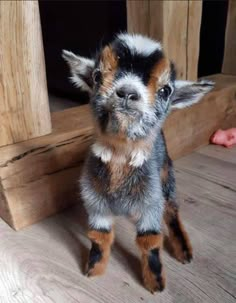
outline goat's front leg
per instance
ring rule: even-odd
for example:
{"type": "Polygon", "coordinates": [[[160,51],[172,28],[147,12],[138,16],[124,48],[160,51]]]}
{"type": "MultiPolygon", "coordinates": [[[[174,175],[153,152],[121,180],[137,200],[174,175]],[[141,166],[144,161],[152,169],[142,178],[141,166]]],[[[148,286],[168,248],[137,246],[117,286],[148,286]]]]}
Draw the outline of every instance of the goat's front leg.
{"type": "Polygon", "coordinates": [[[142,256],[141,257],[142,272],[144,284],[149,291],[153,293],[156,291],[162,291],[165,287],[165,275],[162,262],[161,260],[161,256],[163,237],[160,231],[160,224],[157,224],[158,220],[157,218],[154,226],[151,222],[155,216],[154,217],[152,213],[152,218],[147,215],[142,218],[142,222],[137,225],[137,235],[136,242],[141,251],[142,256]],[[147,227],[145,225],[148,223],[147,227]]]}
{"type": "Polygon", "coordinates": [[[166,203],[164,215],[164,219],[169,231],[169,239],[171,247],[173,251],[173,253],[176,259],[182,263],[187,263],[191,262],[193,256],[192,249],[192,248],[189,237],[184,227],[179,214],[179,210],[177,205],[174,201],[170,200],[166,202],[166,203]]]}
{"type": "Polygon", "coordinates": [[[88,233],[88,236],[92,243],[87,268],[87,274],[89,277],[94,276],[101,275],[105,272],[109,259],[111,247],[114,239],[114,235],[112,225],[111,218],[103,216],[97,215],[89,218],[90,224],[90,229],[88,233]]]}

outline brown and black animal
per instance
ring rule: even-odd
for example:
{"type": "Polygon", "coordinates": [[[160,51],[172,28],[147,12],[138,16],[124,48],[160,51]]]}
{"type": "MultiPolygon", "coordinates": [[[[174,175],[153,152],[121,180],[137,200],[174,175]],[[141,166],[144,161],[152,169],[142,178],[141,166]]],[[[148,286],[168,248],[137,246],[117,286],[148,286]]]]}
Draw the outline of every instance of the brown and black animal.
{"type": "Polygon", "coordinates": [[[95,140],[87,157],[80,183],[81,192],[88,215],[90,229],[88,235],[92,242],[87,271],[88,276],[96,276],[104,273],[108,262],[111,246],[114,240],[113,225],[114,216],[123,215],[133,219],[136,225],[137,233],[136,241],[142,255],[141,261],[144,285],[152,292],[164,290],[165,284],[165,276],[161,256],[163,238],[162,233],[162,222],[163,218],[168,227],[169,235],[175,256],[181,263],[190,262],[192,258],[192,249],[188,235],[183,226],[179,213],[179,206],[176,200],[174,172],[172,162],[168,155],[162,129],[163,123],[172,109],[184,108],[198,102],[214,85],[210,82],[204,81],[198,82],[176,81],[174,66],[165,56],[160,43],[143,36],[123,33],[118,35],[111,43],[100,50],[94,59],[83,58],[68,51],[63,51],[63,56],[70,66],[72,76],[71,80],[75,85],[88,92],[95,123],[95,140]]]}

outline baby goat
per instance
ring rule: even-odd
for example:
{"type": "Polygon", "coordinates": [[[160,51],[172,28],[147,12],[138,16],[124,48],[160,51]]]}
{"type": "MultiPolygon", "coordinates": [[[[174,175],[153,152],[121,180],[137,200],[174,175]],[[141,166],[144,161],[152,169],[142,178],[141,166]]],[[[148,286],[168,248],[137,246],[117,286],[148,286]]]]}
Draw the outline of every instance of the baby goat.
{"type": "Polygon", "coordinates": [[[175,81],[175,75],[174,66],[165,56],[159,43],[141,35],[132,35],[124,33],[116,36],[114,40],[97,54],[96,59],[89,59],[78,56],[68,51],[63,51],[63,56],[71,68],[71,80],[78,87],[88,92],[90,96],[90,104],[93,113],[95,126],[95,140],[87,157],[81,179],[81,192],[89,218],[89,225],[90,229],[88,235],[92,243],[88,264],[88,277],[103,274],[107,265],[112,243],[114,239],[113,228],[113,216],[124,215],[133,219],[136,225],[137,233],[136,241],[142,255],[142,271],[145,287],[152,292],[164,290],[165,284],[165,277],[161,257],[162,242],[163,238],[161,225],[163,217],[169,231],[169,238],[176,258],[183,263],[192,261],[192,249],[189,238],[182,224],[179,213],[179,206],[176,199],[174,171],[171,159],[169,158],[162,129],[163,123],[172,109],[184,108],[198,102],[214,85],[210,82],[203,81],[199,82],[175,81]]]}

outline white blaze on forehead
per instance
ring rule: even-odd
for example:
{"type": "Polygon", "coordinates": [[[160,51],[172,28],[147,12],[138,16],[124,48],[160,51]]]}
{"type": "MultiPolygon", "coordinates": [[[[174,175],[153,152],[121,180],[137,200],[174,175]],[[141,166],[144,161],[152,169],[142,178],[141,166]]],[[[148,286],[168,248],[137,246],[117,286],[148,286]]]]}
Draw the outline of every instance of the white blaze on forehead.
{"type": "Polygon", "coordinates": [[[158,50],[162,50],[162,47],[160,43],[149,38],[141,35],[139,34],[120,34],[116,37],[121,40],[124,41],[131,51],[148,56],[149,55],[155,51],[158,50]]]}

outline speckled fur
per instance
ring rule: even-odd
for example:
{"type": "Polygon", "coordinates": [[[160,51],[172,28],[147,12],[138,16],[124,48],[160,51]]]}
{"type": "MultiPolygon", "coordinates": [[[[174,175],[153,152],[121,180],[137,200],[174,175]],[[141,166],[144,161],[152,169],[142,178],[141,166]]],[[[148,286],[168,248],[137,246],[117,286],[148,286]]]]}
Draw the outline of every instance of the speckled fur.
{"type": "MultiPolygon", "coordinates": [[[[110,190],[112,176],[110,175],[109,164],[103,162],[90,153],[86,162],[81,180],[81,191],[89,217],[89,223],[92,228],[96,228],[96,224],[94,224],[94,219],[98,214],[105,218],[114,215],[124,215],[132,218],[136,222],[138,231],[153,230],[160,231],[164,206],[164,202],[163,191],[167,191],[162,186],[160,176],[160,171],[166,159],[166,149],[162,132],[160,132],[155,141],[149,159],[140,167],[130,167],[128,173],[123,175],[123,181],[112,193],[110,190]],[[96,191],[92,180],[96,180],[97,184],[96,191]]],[[[167,194],[174,197],[174,183],[170,186],[171,192],[167,194]]],[[[113,224],[110,221],[110,226],[113,224]]]]}
{"type": "Polygon", "coordinates": [[[136,225],[137,233],[137,242],[142,254],[142,268],[145,287],[152,292],[163,289],[165,285],[165,277],[160,255],[162,239],[161,231],[162,219],[166,221],[176,258],[184,263],[192,259],[192,248],[187,234],[180,219],[177,202],[175,196],[175,180],[172,162],[168,155],[162,128],[164,121],[173,108],[182,108],[198,102],[212,87],[212,83],[204,81],[199,82],[177,81],[175,77],[174,66],[165,56],[159,43],[141,35],[131,35],[123,33],[119,35],[107,46],[100,51],[94,60],[80,57],[64,50],[63,56],[69,65],[75,84],[88,92],[90,96],[90,102],[95,122],[95,142],[87,156],[80,182],[81,193],[89,218],[90,235],[93,235],[89,264],[93,264],[89,271],[92,276],[104,272],[107,264],[110,250],[113,221],[114,216],[122,215],[132,219],[136,225]]]}

